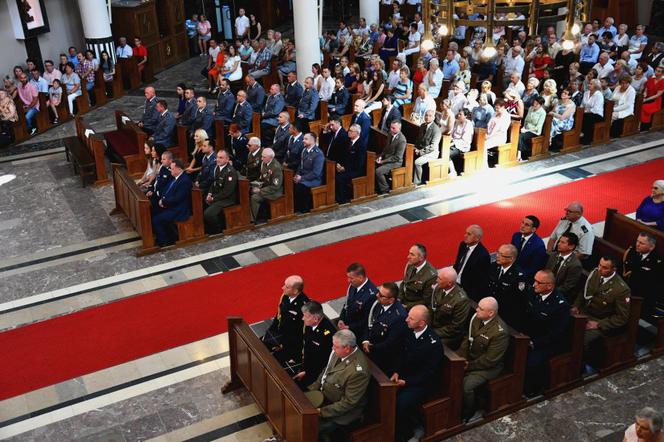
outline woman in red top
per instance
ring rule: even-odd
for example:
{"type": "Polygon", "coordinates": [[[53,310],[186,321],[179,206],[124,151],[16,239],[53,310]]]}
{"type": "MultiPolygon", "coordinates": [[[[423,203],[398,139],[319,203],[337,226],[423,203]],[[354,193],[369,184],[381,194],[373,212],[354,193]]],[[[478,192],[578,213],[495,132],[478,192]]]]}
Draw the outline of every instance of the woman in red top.
{"type": "MultiPolygon", "coordinates": [[[[142,44],[141,38],[138,36],[134,38],[135,47],[133,49],[132,54],[136,59],[138,70],[142,74],[146,64],[148,57],[147,49],[142,44]]],[[[153,79],[145,79],[149,81],[153,79]]]]}
{"type": "Polygon", "coordinates": [[[661,109],[662,105],[662,99],[661,97],[664,92],[664,78],[662,78],[664,72],[664,68],[658,66],[655,70],[655,75],[648,79],[645,85],[643,104],[641,108],[641,130],[649,130],[652,122],[652,115],[661,109]]]}
{"type": "Polygon", "coordinates": [[[425,76],[428,72],[424,64],[423,60],[418,59],[417,65],[412,78],[413,84],[413,90],[417,90],[419,85],[423,80],[425,76]]]}
{"type": "Polygon", "coordinates": [[[553,65],[553,61],[549,55],[545,52],[541,44],[536,47],[536,55],[533,59],[532,63],[532,67],[533,73],[538,80],[542,80],[544,75],[544,71],[553,65]]]}
{"type": "Polygon", "coordinates": [[[208,93],[212,92],[213,87],[217,84],[218,76],[222,71],[224,66],[225,60],[225,49],[223,44],[218,53],[215,63],[208,72],[208,87],[209,85],[208,93]]]}

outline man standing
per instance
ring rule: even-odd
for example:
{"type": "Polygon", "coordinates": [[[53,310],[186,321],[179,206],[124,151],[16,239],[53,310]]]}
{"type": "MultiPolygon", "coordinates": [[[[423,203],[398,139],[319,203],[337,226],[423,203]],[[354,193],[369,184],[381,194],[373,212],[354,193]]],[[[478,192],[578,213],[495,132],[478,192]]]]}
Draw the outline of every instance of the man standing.
{"type": "Polygon", "coordinates": [[[286,85],[285,100],[287,106],[297,107],[303,95],[304,90],[301,84],[297,81],[296,72],[289,72],[287,75],[288,80],[288,84],[286,85]]]}
{"type": "Polygon", "coordinates": [[[424,305],[415,305],[410,311],[406,319],[407,326],[410,330],[406,333],[403,346],[395,372],[391,375],[390,380],[396,383],[398,387],[397,398],[396,441],[407,441],[413,435],[413,431],[419,423],[419,408],[431,390],[439,384],[440,374],[444,351],[442,343],[438,335],[428,326],[429,318],[429,312],[424,305]]]}
{"type": "Polygon", "coordinates": [[[361,129],[356,123],[349,127],[348,134],[346,141],[345,152],[337,162],[336,167],[335,190],[335,194],[336,201],[340,204],[346,203],[352,199],[353,195],[352,179],[364,175],[366,164],[366,153],[359,151],[359,140],[361,129]]]}
{"type": "Polygon", "coordinates": [[[142,120],[138,121],[138,126],[141,127],[149,136],[153,133],[159,121],[160,112],[156,111],[156,104],[158,100],[156,94],[154,87],[149,86],[144,89],[145,102],[142,120]]]}
{"type": "Polygon", "coordinates": [[[328,139],[328,147],[324,155],[329,159],[337,162],[341,162],[347,154],[348,142],[349,140],[347,132],[342,126],[340,120],[336,118],[330,120],[324,129],[321,139],[324,137],[328,139]]]}
{"type": "Polygon", "coordinates": [[[581,288],[583,269],[581,263],[576,255],[575,250],[578,244],[578,237],[572,232],[562,234],[558,242],[556,252],[550,254],[544,269],[552,271],[555,277],[555,283],[557,290],[561,292],[565,297],[570,305],[574,303],[581,288]]]}
{"type": "Polygon", "coordinates": [[[334,91],[335,86],[335,82],[331,75],[330,68],[326,67],[322,69],[322,83],[319,91],[319,95],[320,101],[329,101],[334,91]]]}
{"type": "Polygon", "coordinates": [[[193,88],[185,88],[184,92],[185,104],[185,108],[181,114],[177,114],[176,117],[180,124],[185,126],[190,127],[194,119],[197,108],[197,102],[195,96],[195,92],[193,88]]]}
{"type": "Polygon", "coordinates": [[[262,38],[259,41],[259,50],[256,55],[253,66],[249,70],[249,76],[255,79],[261,78],[269,74],[271,70],[271,65],[272,53],[269,48],[266,47],[266,40],[262,38]]]}
{"type": "Polygon", "coordinates": [[[176,159],[171,164],[171,172],[173,179],[168,186],[159,200],[157,209],[153,211],[152,224],[157,240],[158,247],[165,247],[174,244],[177,238],[177,230],[174,223],[178,221],[184,221],[192,215],[191,202],[191,198],[192,182],[188,174],[184,173],[182,160],[176,159]]]}
{"type": "Polygon", "coordinates": [[[19,76],[18,94],[20,99],[23,104],[23,111],[25,114],[26,124],[26,128],[29,132],[32,135],[36,134],[37,130],[35,123],[35,118],[39,111],[39,95],[36,87],[29,82],[26,74],[22,72],[19,76]]]}
{"type": "Polygon", "coordinates": [[[348,90],[344,87],[344,80],[341,78],[335,78],[335,90],[332,95],[328,103],[328,110],[330,118],[338,118],[345,114],[348,106],[349,98],[349,94],[348,90]]]}
{"type": "Polygon", "coordinates": [[[380,156],[376,159],[377,167],[375,170],[376,185],[378,194],[384,194],[389,192],[389,186],[387,180],[387,174],[391,173],[391,170],[402,166],[407,142],[405,137],[401,131],[401,121],[393,121],[390,126],[390,132],[387,143],[380,156]]]}
{"type": "Polygon", "coordinates": [[[475,406],[475,390],[499,376],[503,368],[505,353],[509,344],[509,335],[506,326],[498,315],[498,302],[493,297],[484,297],[478,304],[475,314],[471,320],[469,328],[469,334],[465,336],[460,348],[457,353],[466,359],[465,375],[463,381],[463,419],[467,422],[474,418],[475,406]]]}
{"type": "Polygon", "coordinates": [[[243,135],[252,131],[252,113],[253,111],[251,105],[247,101],[247,93],[241,89],[237,94],[237,101],[232,116],[232,122],[236,124],[243,135]]]}
{"type": "Polygon", "coordinates": [[[355,101],[353,109],[354,113],[351,119],[351,125],[355,124],[359,125],[361,129],[360,140],[360,150],[365,152],[368,144],[371,124],[371,119],[364,110],[366,106],[366,101],[359,99],[355,101]]]}
{"type": "Polygon", "coordinates": [[[436,333],[445,345],[455,350],[458,348],[464,335],[466,322],[469,315],[470,307],[470,301],[463,289],[456,283],[457,273],[453,267],[446,267],[438,271],[437,280],[430,298],[425,298],[425,304],[429,309],[431,316],[431,326],[436,333]]]}
{"type": "Polygon", "coordinates": [[[571,202],[565,210],[565,216],[561,218],[559,222],[550,235],[547,245],[547,251],[551,252],[556,249],[557,242],[563,233],[571,232],[576,234],[579,240],[579,244],[576,250],[577,257],[581,260],[585,259],[591,255],[594,241],[594,232],[591,224],[583,216],[583,205],[579,202],[571,202]]]}
{"type": "Polygon", "coordinates": [[[194,187],[201,189],[203,195],[207,195],[215,179],[215,171],[217,163],[217,155],[211,143],[203,143],[203,151],[204,155],[202,160],[201,169],[194,183],[194,187]]]}
{"type": "Polygon", "coordinates": [[[248,74],[245,78],[247,101],[251,106],[253,112],[261,113],[263,109],[263,105],[265,101],[265,91],[262,85],[257,82],[256,79],[249,75],[248,74]]]}
{"type": "Polygon", "coordinates": [[[322,305],[316,301],[309,301],[302,307],[304,328],[303,337],[303,351],[300,359],[292,361],[287,361],[286,370],[294,374],[293,379],[304,389],[315,381],[319,376],[328,362],[332,345],[332,339],[335,332],[335,327],[328,318],[324,315],[322,305]],[[297,364],[296,368],[289,370],[291,362],[297,364]]]}
{"type": "Polygon", "coordinates": [[[191,122],[190,137],[192,143],[189,148],[193,149],[193,136],[197,129],[203,129],[209,136],[214,134],[214,117],[207,107],[207,101],[205,97],[201,96],[196,99],[196,108],[193,114],[192,113],[193,118],[191,122]]]}
{"type": "Polygon", "coordinates": [[[489,271],[489,282],[487,295],[496,298],[501,308],[501,317],[508,325],[517,330],[522,331],[522,323],[527,304],[526,284],[526,278],[522,271],[515,263],[518,253],[516,247],[511,244],[505,244],[500,246],[496,254],[496,262],[491,267],[489,271]]]}
{"type": "Polygon", "coordinates": [[[239,175],[230,162],[228,151],[222,150],[217,154],[216,165],[214,172],[214,182],[210,188],[205,200],[208,206],[204,212],[205,231],[209,234],[218,234],[222,232],[226,224],[223,209],[230,206],[237,204],[237,190],[239,175]]]}
{"type": "Polygon", "coordinates": [[[295,186],[294,189],[294,199],[295,211],[302,213],[306,213],[310,211],[313,205],[311,192],[311,188],[322,185],[322,179],[325,162],[325,158],[322,152],[316,144],[316,135],[312,133],[306,133],[303,138],[304,149],[302,151],[300,164],[297,173],[294,177],[295,186]]]}
{"type": "Polygon", "coordinates": [[[433,283],[435,284],[437,276],[437,271],[427,260],[427,251],[425,246],[421,244],[414,244],[409,250],[407,257],[407,263],[399,292],[399,299],[407,310],[416,305],[425,304],[431,296],[433,283]]]}
{"type": "Polygon", "coordinates": [[[457,281],[472,300],[479,302],[482,298],[486,296],[488,285],[488,274],[490,270],[490,256],[487,250],[481,242],[483,231],[479,225],[471,225],[466,229],[463,240],[459,246],[457,256],[455,260],[454,268],[458,274],[457,281]]]}
{"type": "Polygon", "coordinates": [[[536,232],[540,225],[540,221],[535,215],[528,215],[522,219],[521,226],[519,232],[514,233],[511,240],[511,244],[517,248],[518,252],[516,263],[522,270],[528,279],[531,280],[536,272],[544,268],[547,261],[546,249],[542,239],[538,236],[536,232]]]}
{"type": "Polygon", "coordinates": [[[244,38],[250,28],[250,22],[248,17],[246,17],[244,8],[240,8],[238,11],[238,15],[235,20],[236,39],[237,38],[239,39],[244,38]]]}
{"type": "Polygon", "coordinates": [[[277,312],[270,326],[261,339],[265,344],[275,355],[279,360],[288,360],[300,356],[301,358],[303,333],[302,306],[309,301],[309,297],[304,293],[304,283],[302,277],[298,275],[291,275],[285,279],[277,312]]]}
{"type": "Polygon", "coordinates": [[[309,122],[315,120],[315,112],[318,106],[319,98],[318,93],[314,87],[312,77],[306,77],[304,84],[305,89],[297,107],[297,119],[308,123],[309,122]]]}
{"type": "Polygon", "coordinates": [[[337,325],[338,329],[349,329],[354,332],[357,336],[364,336],[367,327],[367,323],[370,309],[375,301],[378,290],[376,286],[370,281],[366,274],[365,268],[360,263],[353,263],[347,267],[346,271],[347,279],[349,284],[346,299],[342,308],[337,325]]]}
{"type": "Polygon", "coordinates": [[[380,122],[379,126],[382,131],[387,132],[392,122],[396,120],[400,121],[402,117],[398,107],[393,105],[393,96],[386,95],[382,98],[383,110],[381,116],[380,122]]]}
{"type": "MultiPolygon", "coordinates": [[[[232,122],[234,114],[235,105],[236,101],[234,96],[230,89],[230,82],[226,79],[222,79],[219,88],[220,92],[217,98],[217,103],[215,107],[215,118],[223,121],[228,124],[232,122]]],[[[218,134],[218,136],[222,136],[222,134],[218,134]]]]}
{"type": "Polygon", "coordinates": [[[263,148],[261,155],[261,168],[259,181],[257,186],[252,185],[251,192],[251,213],[253,222],[257,222],[262,203],[266,200],[274,200],[282,196],[283,192],[283,173],[281,165],[275,158],[275,154],[272,148],[263,148]]]}
{"type": "Polygon", "coordinates": [[[170,147],[174,145],[173,138],[174,140],[176,122],[174,117],[168,110],[168,103],[164,100],[161,99],[157,101],[155,108],[159,116],[157,124],[150,138],[154,140],[155,144],[160,144],[166,147],[170,147]]]}
{"type": "Polygon", "coordinates": [[[630,246],[623,256],[623,276],[630,287],[633,295],[644,298],[641,311],[641,318],[647,321],[651,321],[659,300],[664,300],[664,288],[662,282],[662,275],[664,271],[664,262],[660,256],[655,252],[656,242],[656,238],[651,234],[647,232],[641,232],[637,238],[635,246],[630,246]]]}
{"type": "Polygon", "coordinates": [[[413,182],[416,185],[422,184],[423,166],[431,160],[439,158],[440,154],[440,143],[442,135],[439,127],[434,122],[435,114],[435,110],[429,110],[425,112],[423,124],[419,125],[418,136],[415,145],[414,177],[413,182]]]}
{"type": "Polygon", "coordinates": [[[119,37],[119,44],[116,49],[116,57],[119,59],[127,59],[132,57],[133,53],[131,46],[127,45],[127,41],[126,37],[119,37]]]}
{"type": "Polygon", "coordinates": [[[248,156],[248,140],[242,133],[236,124],[231,124],[228,130],[230,136],[230,140],[228,148],[232,163],[236,169],[240,171],[243,170],[247,162],[248,156]]]}
{"type": "Polygon", "coordinates": [[[286,147],[286,151],[283,163],[283,166],[291,170],[295,173],[297,173],[301,162],[301,153],[304,148],[304,144],[303,140],[304,136],[299,126],[302,123],[295,122],[289,126],[289,135],[286,147]]]}

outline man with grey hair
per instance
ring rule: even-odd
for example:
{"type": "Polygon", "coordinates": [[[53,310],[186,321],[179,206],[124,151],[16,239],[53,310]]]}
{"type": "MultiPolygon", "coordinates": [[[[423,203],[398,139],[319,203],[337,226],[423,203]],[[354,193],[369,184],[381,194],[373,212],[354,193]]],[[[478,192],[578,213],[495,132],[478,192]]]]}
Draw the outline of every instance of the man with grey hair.
{"type": "Polygon", "coordinates": [[[495,297],[501,306],[501,317],[507,324],[517,330],[521,331],[528,301],[526,287],[527,289],[527,278],[520,267],[515,263],[518,255],[518,250],[513,244],[502,244],[496,253],[496,260],[495,264],[491,265],[488,275],[488,290],[487,295],[495,297]]]}
{"type": "Polygon", "coordinates": [[[407,256],[407,262],[399,292],[399,299],[407,309],[419,304],[426,304],[427,299],[431,297],[432,287],[436,279],[436,270],[427,259],[427,250],[424,245],[419,243],[411,246],[407,256]]]}
{"type": "Polygon", "coordinates": [[[513,46],[506,56],[505,56],[503,64],[504,64],[503,85],[506,89],[511,79],[511,74],[514,72],[518,73],[519,77],[521,77],[525,66],[525,61],[522,54],[523,50],[522,46],[513,46]]]}
{"type": "Polygon", "coordinates": [[[332,340],[332,351],[324,369],[316,381],[309,386],[305,394],[320,413],[319,430],[319,440],[328,441],[335,439],[333,435],[340,430],[351,428],[363,419],[363,411],[367,403],[366,391],[371,378],[369,362],[363,352],[358,349],[355,335],[350,329],[336,331],[332,340]]]}
{"type": "Polygon", "coordinates": [[[643,305],[641,311],[641,317],[647,321],[652,321],[652,317],[656,311],[657,304],[663,304],[664,298],[664,284],[661,276],[664,272],[664,261],[655,250],[656,244],[656,239],[650,232],[641,232],[637,238],[634,246],[630,246],[623,256],[623,277],[632,290],[632,295],[644,298],[643,305]]]}
{"type": "Polygon", "coordinates": [[[628,427],[624,435],[624,441],[630,442],[635,441],[654,441],[661,442],[664,438],[662,430],[664,420],[662,414],[656,410],[650,407],[644,407],[637,412],[635,416],[635,423],[628,427]]]}
{"type": "Polygon", "coordinates": [[[477,302],[485,296],[488,288],[488,274],[490,267],[490,254],[481,241],[483,234],[482,228],[478,225],[469,225],[465,231],[464,237],[459,246],[457,256],[453,267],[456,271],[458,275],[456,281],[464,290],[470,298],[477,302]]]}
{"type": "Polygon", "coordinates": [[[263,37],[259,41],[259,50],[257,54],[253,65],[250,69],[248,75],[255,79],[257,79],[269,74],[271,69],[271,65],[272,53],[266,45],[266,41],[263,37]]]}
{"type": "Polygon", "coordinates": [[[243,169],[243,175],[251,182],[256,181],[260,178],[261,164],[261,157],[262,153],[261,142],[258,137],[251,137],[248,141],[247,147],[249,152],[247,156],[246,164],[243,169]]]}
{"type": "Polygon", "coordinates": [[[387,175],[391,173],[391,170],[402,166],[407,142],[405,137],[401,131],[401,121],[395,120],[390,125],[390,130],[386,145],[381,154],[376,160],[377,166],[375,170],[376,188],[378,194],[384,194],[389,192],[389,186],[387,180],[387,175]]]}
{"type": "Polygon", "coordinates": [[[464,290],[456,283],[457,273],[453,267],[446,267],[438,271],[436,283],[433,287],[433,291],[430,297],[425,299],[425,304],[429,309],[431,316],[431,326],[445,345],[453,349],[457,349],[465,333],[464,326],[468,317],[470,309],[470,302],[464,290]]]}
{"type": "Polygon", "coordinates": [[[261,159],[260,180],[252,182],[251,193],[251,211],[252,221],[256,223],[259,218],[259,214],[261,206],[265,200],[274,200],[282,196],[283,192],[283,171],[280,163],[275,160],[275,152],[270,148],[266,148],[262,150],[261,159]]]}
{"type": "Polygon", "coordinates": [[[316,301],[309,301],[301,307],[303,318],[304,329],[303,336],[302,353],[300,358],[296,358],[286,361],[284,368],[291,374],[300,387],[304,389],[316,380],[324,368],[329,359],[330,352],[332,348],[332,338],[335,332],[335,328],[331,322],[324,314],[322,305],[316,301]]]}
{"type": "Polygon", "coordinates": [[[289,130],[290,124],[290,117],[287,111],[281,111],[277,117],[277,125],[275,129],[271,147],[274,151],[276,157],[279,162],[282,162],[286,154],[290,134],[289,130]]]}
{"type": "Polygon", "coordinates": [[[337,162],[336,169],[336,177],[335,196],[337,203],[342,204],[349,202],[353,196],[352,179],[364,174],[366,155],[366,151],[362,149],[359,140],[361,133],[361,127],[356,124],[352,124],[348,130],[345,149],[346,153],[342,162],[337,162]]]}
{"type": "Polygon", "coordinates": [[[236,102],[232,116],[232,123],[235,123],[239,127],[241,134],[246,134],[252,130],[252,122],[253,110],[251,105],[247,101],[247,93],[243,90],[237,91],[236,102]]]}
{"type": "Polygon", "coordinates": [[[444,77],[443,73],[439,67],[439,63],[438,59],[433,58],[429,63],[429,69],[423,80],[423,84],[424,83],[432,99],[434,99],[438,97],[440,93],[444,77]]]}
{"type": "Polygon", "coordinates": [[[577,256],[582,260],[588,258],[592,253],[594,238],[594,233],[592,225],[583,217],[583,206],[579,201],[569,203],[565,210],[565,215],[560,220],[550,235],[547,245],[547,251],[550,252],[556,249],[557,243],[563,233],[571,232],[577,235],[579,242],[576,252],[577,256]]]}
{"type": "Polygon", "coordinates": [[[286,361],[295,357],[301,356],[302,349],[303,323],[301,307],[310,300],[304,292],[304,282],[301,276],[297,275],[291,275],[286,278],[282,287],[282,293],[277,313],[273,319],[270,326],[261,339],[265,344],[274,354],[277,359],[281,361],[286,361]]]}
{"type": "Polygon", "coordinates": [[[414,175],[413,182],[416,185],[422,184],[423,166],[431,160],[437,159],[440,154],[440,143],[442,135],[439,126],[434,122],[435,116],[435,110],[428,109],[424,115],[424,122],[419,126],[417,139],[415,143],[414,175]]]}
{"type": "Polygon", "coordinates": [[[365,151],[367,146],[369,138],[370,128],[372,124],[371,119],[365,111],[366,103],[363,99],[359,99],[354,102],[353,107],[353,111],[354,113],[351,119],[351,124],[358,124],[361,128],[360,141],[360,145],[365,151]]]}

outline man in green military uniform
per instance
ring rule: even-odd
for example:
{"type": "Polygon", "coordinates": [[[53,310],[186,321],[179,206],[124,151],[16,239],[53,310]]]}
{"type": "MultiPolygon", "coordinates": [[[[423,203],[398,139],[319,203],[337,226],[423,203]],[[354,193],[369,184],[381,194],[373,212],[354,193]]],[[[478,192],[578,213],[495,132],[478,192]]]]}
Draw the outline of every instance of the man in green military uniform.
{"type": "Polygon", "coordinates": [[[427,298],[430,298],[433,290],[432,286],[435,284],[437,277],[437,270],[426,260],[427,254],[426,247],[421,244],[415,244],[409,250],[403,281],[400,286],[399,295],[399,299],[407,310],[416,305],[424,305],[427,298]]]}
{"type": "Polygon", "coordinates": [[[205,198],[208,205],[204,212],[204,221],[206,234],[216,234],[221,233],[225,226],[225,221],[223,209],[237,203],[237,190],[239,174],[230,163],[229,153],[223,150],[217,154],[216,166],[213,172],[214,180],[205,198]]]}
{"type": "Polygon", "coordinates": [[[258,180],[260,176],[262,162],[261,161],[262,150],[259,137],[251,137],[248,142],[247,147],[249,152],[247,156],[247,161],[243,169],[243,174],[250,182],[258,180]]]}
{"type": "Polygon", "coordinates": [[[467,421],[472,420],[475,409],[475,390],[489,381],[498,377],[503,370],[504,356],[509,344],[509,334],[506,325],[498,315],[498,303],[494,297],[486,297],[480,300],[476,309],[476,313],[471,320],[469,327],[469,334],[465,336],[460,348],[457,353],[466,359],[466,370],[463,382],[464,397],[463,402],[463,419],[467,421]]]}
{"type": "Polygon", "coordinates": [[[366,392],[371,377],[368,360],[362,351],[358,349],[355,335],[348,328],[335,333],[333,337],[332,352],[325,368],[316,381],[308,387],[307,396],[315,407],[320,411],[319,440],[327,441],[332,439],[333,434],[338,441],[338,431],[351,426],[361,421],[367,400],[366,392]]]}
{"type": "Polygon", "coordinates": [[[433,290],[431,297],[425,299],[425,303],[431,314],[431,326],[445,345],[453,349],[457,349],[464,335],[464,328],[470,309],[470,302],[464,290],[456,283],[457,273],[453,267],[446,267],[438,271],[437,282],[433,290]]]}
{"type": "Polygon", "coordinates": [[[578,295],[575,305],[572,309],[572,313],[588,315],[584,340],[585,359],[591,366],[600,362],[601,351],[598,351],[596,344],[600,338],[620,332],[628,322],[630,307],[630,288],[616,272],[617,263],[613,257],[605,256],[600,259],[598,267],[591,272],[586,282],[582,297],[578,295]]]}
{"type": "Polygon", "coordinates": [[[252,221],[256,222],[261,205],[264,200],[274,200],[282,196],[283,192],[283,172],[280,163],[274,159],[275,155],[274,151],[270,148],[266,148],[262,150],[261,159],[261,168],[259,180],[252,182],[251,193],[251,211],[252,221]]]}

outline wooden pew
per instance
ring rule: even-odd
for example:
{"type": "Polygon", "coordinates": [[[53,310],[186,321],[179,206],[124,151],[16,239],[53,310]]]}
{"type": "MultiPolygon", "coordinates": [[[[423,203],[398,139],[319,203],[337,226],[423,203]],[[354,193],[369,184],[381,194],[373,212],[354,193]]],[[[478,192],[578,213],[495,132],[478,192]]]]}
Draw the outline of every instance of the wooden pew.
{"type": "Polygon", "coordinates": [[[635,101],[634,110],[634,114],[629,116],[624,119],[622,132],[620,136],[623,137],[634,135],[639,133],[639,119],[641,108],[643,101],[643,94],[638,94],[635,101]]]}
{"type": "Polygon", "coordinates": [[[14,136],[15,140],[17,143],[25,140],[31,137],[30,133],[27,129],[27,123],[23,109],[23,104],[18,95],[14,100],[18,116],[18,120],[13,124],[14,136]]]}
{"type": "Polygon", "coordinates": [[[581,132],[584,113],[584,108],[580,106],[576,108],[574,120],[574,124],[573,129],[569,131],[563,132],[563,146],[560,153],[567,153],[576,151],[580,150],[581,146],[580,137],[581,132]]]}
{"type": "Polygon", "coordinates": [[[77,111],[76,115],[81,115],[90,112],[90,97],[86,87],[87,81],[83,78],[81,78],[81,86],[80,88],[82,95],[78,96],[75,101],[76,105],[77,111]]]}
{"type": "Polygon", "coordinates": [[[609,142],[610,138],[611,117],[613,112],[614,102],[611,100],[605,100],[604,107],[604,117],[602,121],[595,124],[593,130],[593,139],[592,146],[602,144],[609,142]]]}
{"type": "Polygon", "coordinates": [[[270,213],[270,218],[267,223],[270,224],[288,220],[294,218],[294,201],[293,184],[294,172],[290,169],[283,167],[283,183],[284,181],[283,195],[275,200],[269,200],[267,201],[270,213]]]}
{"type": "Polygon", "coordinates": [[[487,387],[489,395],[488,408],[487,410],[489,414],[505,413],[509,410],[515,410],[522,407],[526,402],[522,395],[525,377],[526,361],[530,338],[518,332],[510,332],[510,343],[507,351],[505,355],[505,361],[503,373],[499,377],[488,382],[487,387]]]}
{"type": "Polygon", "coordinates": [[[461,418],[463,398],[462,387],[463,383],[465,359],[459,356],[445,346],[444,353],[440,391],[433,393],[431,398],[422,404],[421,409],[424,423],[425,433],[419,442],[430,442],[442,440],[463,426],[461,418]]]}
{"type": "Polygon", "coordinates": [[[128,58],[117,58],[116,68],[120,66],[121,77],[123,84],[124,89],[136,89],[139,87],[141,80],[136,61],[133,56],[128,58]]]}
{"type": "Polygon", "coordinates": [[[93,181],[95,185],[106,184],[110,182],[106,172],[104,151],[105,153],[105,148],[102,138],[91,129],[83,120],[80,116],[75,117],[76,136],[65,139],[65,151],[67,160],[72,162],[75,173],[79,173],[83,186],[88,181],[93,181]]]}
{"type": "Polygon", "coordinates": [[[444,135],[441,140],[440,153],[440,158],[428,161],[429,176],[426,185],[434,185],[443,183],[448,179],[451,142],[451,136],[447,135],[444,135]]]}
{"type": "Polygon", "coordinates": [[[228,136],[225,124],[226,123],[222,120],[215,119],[215,146],[216,150],[221,150],[225,149],[225,145],[226,137],[228,136]]]}
{"type": "Polygon", "coordinates": [[[336,162],[328,160],[326,160],[323,179],[324,184],[311,188],[312,204],[311,212],[313,213],[331,210],[339,206],[336,202],[335,195],[336,162]]]}
{"type": "Polygon", "coordinates": [[[232,234],[255,228],[251,222],[250,203],[250,182],[245,178],[240,178],[238,185],[238,204],[224,208],[224,215],[226,223],[226,227],[223,232],[226,235],[232,234]]]}
{"type": "Polygon", "coordinates": [[[464,166],[463,174],[468,175],[476,172],[484,168],[485,145],[486,133],[486,129],[482,128],[475,128],[473,144],[470,151],[462,154],[464,166]]]}
{"type": "Polygon", "coordinates": [[[657,335],[655,344],[653,348],[651,348],[651,353],[654,357],[658,357],[664,354],[664,317],[660,316],[654,317],[654,322],[657,329],[657,335]]]}
{"type": "Polygon", "coordinates": [[[664,129],[664,107],[657,112],[652,115],[652,121],[651,119],[652,124],[650,130],[655,131],[661,130],[664,129]]]}
{"type": "Polygon", "coordinates": [[[46,93],[39,93],[39,111],[36,117],[37,126],[40,133],[45,131],[49,129],[53,126],[51,122],[50,111],[49,107],[47,106],[48,94],[46,93]]]}
{"type": "Polygon", "coordinates": [[[548,362],[548,385],[544,392],[546,396],[553,396],[563,391],[573,388],[582,382],[581,372],[583,356],[583,347],[585,328],[587,317],[580,315],[573,315],[572,318],[568,337],[569,341],[568,351],[550,358],[548,362]]]}
{"type": "Polygon", "coordinates": [[[614,336],[604,337],[603,340],[605,352],[605,356],[602,367],[600,367],[600,373],[604,375],[618,371],[636,362],[635,348],[639,324],[640,315],[643,299],[638,297],[632,296],[630,299],[630,310],[628,322],[624,332],[614,336]]]}
{"type": "Polygon", "coordinates": [[[367,390],[368,400],[362,427],[352,432],[349,439],[353,442],[362,442],[393,441],[395,437],[396,407],[396,398],[398,387],[370,360],[368,360],[372,377],[367,390]]]}
{"type": "Polygon", "coordinates": [[[97,69],[95,72],[95,83],[93,91],[95,98],[95,106],[101,106],[105,105],[107,101],[106,88],[106,82],[105,82],[102,69],[97,69]]]}
{"type": "Polygon", "coordinates": [[[358,177],[352,179],[353,197],[351,202],[355,203],[372,199],[376,197],[375,190],[375,167],[376,153],[371,151],[367,151],[366,158],[366,172],[364,176],[358,177]]]}
{"type": "Polygon", "coordinates": [[[244,135],[248,138],[255,137],[261,138],[261,114],[257,112],[253,112],[252,115],[252,121],[251,132],[250,132],[244,135]]]}
{"type": "Polygon", "coordinates": [[[113,155],[124,162],[130,175],[137,177],[142,176],[147,165],[147,160],[144,154],[144,146],[147,136],[122,110],[115,110],[115,117],[117,130],[108,132],[104,134],[109,148],[113,155]]]}
{"type": "MultiPolygon", "coordinates": [[[[402,121],[402,126],[401,130],[406,138],[407,142],[412,143],[416,143],[419,133],[420,125],[410,120],[410,115],[402,117],[401,123],[402,121]]],[[[373,125],[374,127],[378,127],[378,125],[373,125]]]]}
{"type": "Polygon", "coordinates": [[[596,243],[601,244],[611,243],[618,250],[619,254],[618,258],[621,260],[624,252],[627,248],[633,245],[640,232],[647,232],[656,237],[657,241],[655,250],[660,256],[664,255],[664,232],[660,231],[649,226],[645,225],[622,214],[618,213],[616,209],[607,208],[606,213],[604,231],[602,238],[595,237],[596,243]]]}
{"type": "Polygon", "coordinates": [[[112,98],[115,99],[119,98],[125,95],[123,84],[123,69],[121,65],[117,64],[115,66],[115,73],[113,77],[111,88],[112,98]]]}
{"type": "Polygon", "coordinates": [[[548,157],[550,155],[549,151],[550,143],[550,136],[552,127],[552,123],[553,117],[547,114],[544,125],[542,131],[542,135],[531,139],[532,145],[530,160],[536,160],[548,157]]]}
{"type": "Polygon", "coordinates": [[[391,193],[399,193],[409,191],[415,188],[413,181],[414,146],[410,143],[407,143],[404,155],[403,166],[390,170],[392,180],[391,187],[391,193]]]}
{"type": "Polygon", "coordinates": [[[66,87],[62,87],[62,95],[60,104],[57,107],[58,117],[59,123],[67,122],[70,118],[70,115],[67,96],[66,87]]]}
{"type": "Polygon", "coordinates": [[[181,221],[177,221],[176,224],[178,231],[178,239],[176,242],[177,245],[191,244],[205,239],[203,215],[203,198],[202,191],[197,188],[193,188],[191,197],[192,215],[187,220],[181,221]]]}
{"type": "Polygon", "coordinates": [[[509,136],[509,141],[506,143],[498,146],[497,150],[498,154],[498,166],[504,167],[517,164],[518,145],[520,132],[520,121],[512,121],[509,136]]]}

